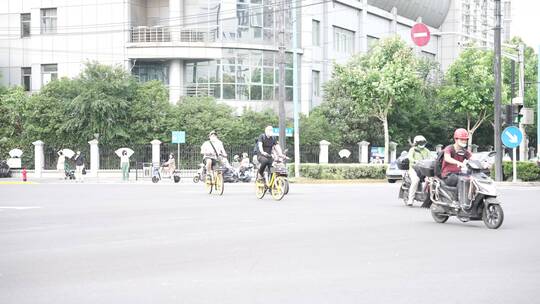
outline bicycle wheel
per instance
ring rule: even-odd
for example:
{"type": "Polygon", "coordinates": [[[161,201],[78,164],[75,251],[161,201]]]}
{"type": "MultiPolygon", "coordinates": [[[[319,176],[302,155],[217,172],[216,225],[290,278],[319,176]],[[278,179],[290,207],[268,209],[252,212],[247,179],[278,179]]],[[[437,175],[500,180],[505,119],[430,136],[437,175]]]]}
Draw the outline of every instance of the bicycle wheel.
{"type": "Polygon", "coordinates": [[[265,181],[261,179],[257,179],[255,183],[256,189],[256,196],[258,199],[262,199],[264,196],[266,192],[266,188],[264,182],[265,181]]]}
{"type": "Polygon", "coordinates": [[[285,183],[284,190],[285,195],[287,195],[289,191],[289,182],[287,178],[284,178],[285,183]]]}
{"type": "Polygon", "coordinates": [[[282,176],[277,176],[274,181],[273,185],[271,186],[272,192],[271,190],[271,194],[274,200],[278,201],[282,199],[284,197],[285,193],[285,180],[282,176]]]}
{"type": "Polygon", "coordinates": [[[216,174],[215,190],[216,190],[218,195],[223,195],[224,189],[224,181],[222,172],[221,171],[216,174]]]}
{"type": "Polygon", "coordinates": [[[208,194],[211,194],[213,189],[212,177],[213,176],[209,174],[207,175],[206,176],[205,183],[205,187],[208,194]]]}

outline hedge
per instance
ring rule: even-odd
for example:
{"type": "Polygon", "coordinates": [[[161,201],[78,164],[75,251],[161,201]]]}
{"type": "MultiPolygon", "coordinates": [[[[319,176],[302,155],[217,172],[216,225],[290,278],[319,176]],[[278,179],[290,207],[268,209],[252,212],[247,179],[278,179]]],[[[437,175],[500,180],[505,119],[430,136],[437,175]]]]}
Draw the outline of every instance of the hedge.
{"type": "MultiPolygon", "coordinates": [[[[516,162],[517,166],[517,178],[522,181],[540,181],[540,166],[535,162],[519,161],[516,162]]],[[[504,180],[511,180],[513,173],[512,161],[504,161],[503,164],[503,172],[504,180]]],[[[491,170],[491,175],[494,179],[495,170],[491,170]]]]}
{"type": "MultiPolygon", "coordinates": [[[[383,165],[377,164],[378,165],[358,164],[302,164],[300,168],[300,175],[305,178],[337,180],[346,179],[386,179],[386,171],[387,165],[383,165]]],[[[288,166],[289,172],[294,173],[294,164],[289,164],[288,166]]]]}

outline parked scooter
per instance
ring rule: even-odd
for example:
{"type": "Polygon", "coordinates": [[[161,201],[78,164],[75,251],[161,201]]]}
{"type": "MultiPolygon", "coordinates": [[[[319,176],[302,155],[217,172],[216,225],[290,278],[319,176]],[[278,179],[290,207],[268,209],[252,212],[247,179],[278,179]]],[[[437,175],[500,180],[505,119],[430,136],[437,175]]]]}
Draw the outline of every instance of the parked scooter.
{"type": "Polygon", "coordinates": [[[424,189],[429,195],[431,203],[431,213],[434,220],[439,223],[445,223],[450,216],[456,216],[460,221],[465,222],[477,220],[482,220],[487,227],[491,229],[497,229],[502,225],[504,218],[504,212],[497,198],[497,193],[494,182],[486,173],[486,169],[492,166],[488,161],[476,160],[470,160],[466,162],[466,177],[468,180],[466,192],[467,197],[458,197],[458,187],[453,187],[446,184],[443,179],[435,175],[435,167],[438,161],[421,161],[415,165],[415,169],[426,176],[426,185],[424,189]]]}
{"type": "Polygon", "coordinates": [[[197,183],[200,181],[204,181],[206,178],[206,166],[203,164],[199,164],[199,168],[196,174],[193,178],[193,182],[196,183],[197,183]]]}
{"type": "Polygon", "coordinates": [[[246,167],[242,167],[238,169],[238,173],[237,173],[239,181],[246,183],[247,183],[251,182],[253,175],[253,167],[255,167],[251,164],[248,164],[250,165],[246,167]]]}
{"type": "Polygon", "coordinates": [[[6,178],[11,177],[11,169],[10,167],[5,160],[1,160],[0,163],[0,178],[6,178]]]}

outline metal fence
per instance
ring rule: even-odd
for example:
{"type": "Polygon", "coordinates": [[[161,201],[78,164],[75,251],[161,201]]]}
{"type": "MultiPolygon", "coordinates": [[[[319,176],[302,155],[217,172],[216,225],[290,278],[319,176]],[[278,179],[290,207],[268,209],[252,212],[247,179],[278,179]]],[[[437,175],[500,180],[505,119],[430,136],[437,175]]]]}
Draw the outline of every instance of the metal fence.
{"type": "MultiPolygon", "coordinates": [[[[177,144],[163,143],[160,147],[160,164],[168,160],[169,154],[173,154],[176,161],[177,168],[184,170],[197,170],[202,162],[202,156],[200,153],[200,145],[180,145],[179,150],[177,144]]],[[[348,146],[342,147],[329,145],[329,163],[357,163],[359,160],[359,150],[358,146],[348,146]],[[349,157],[340,157],[340,151],[347,149],[350,153],[349,157]]],[[[99,146],[99,166],[101,170],[120,170],[120,157],[114,152],[121,147],[103,146],[99,146]]],[[[142,145],[133,145],[129,147],[135,152],[130,159],[130,168],[142,168],[143,163],[152,163],[152,147],[149,143],[142,145]]],[[[301,163],[319,163],[320,145],[307,145],[300,148],[301,163]]],[[[234,155],[242,156],[243,153],[247,153],[252,161],[254,154],[254,145],[225,145],[225,149],[228,154],[228,160],[232,162],[234,155]]],[[[57,153],[61,148],[46,146],[44,148],[44,169],[49,170],[55,170],[57,165],[58,157],[57,153]]],[[[86,147],[79,150],[85,155],[85,166],[89,169],[90,163],[90,148],[86,147]]],[[[33,152],[26,155],[27,160],[22,162],[29,169],[34,169],[33,152]]],[[[287,155],[290,159],[290,163],[294,162],[295,157],[293,145],[287,145],[287,155]]],[[[67,161],[73,169],[75,166],[74,161],[68,158],[67,161]]]]}

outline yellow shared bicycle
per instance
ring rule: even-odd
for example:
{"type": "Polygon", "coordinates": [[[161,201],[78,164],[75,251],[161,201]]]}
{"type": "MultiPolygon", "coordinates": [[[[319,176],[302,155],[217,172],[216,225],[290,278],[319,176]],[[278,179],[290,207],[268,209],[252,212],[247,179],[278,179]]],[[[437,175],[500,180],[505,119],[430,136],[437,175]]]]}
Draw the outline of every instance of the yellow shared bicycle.
{"type": "Polygon", "coordinates": [[[223,176],[224,168],[221,164],[221,162],[219,162],[219,167],[212,170],[212,174],[206,174],[205,187],[209,195],[213,192],[219,195],[222,195],[224,191],[224,181],[223,176]]]}
{"type": "Polygon", "coordinates": [[[264,179],[258,178],[255,183],[256,187],[256,195],[258,199],[262,199],[265,195],[268,190],[271,194],[273,199],[277,201],[281,200],[288,192],[289,189],[288,174],[285,164],[285,158],[281,157],[274,161],[271,169],[271,173],[268,184],[265,184],[264,179]]]}

